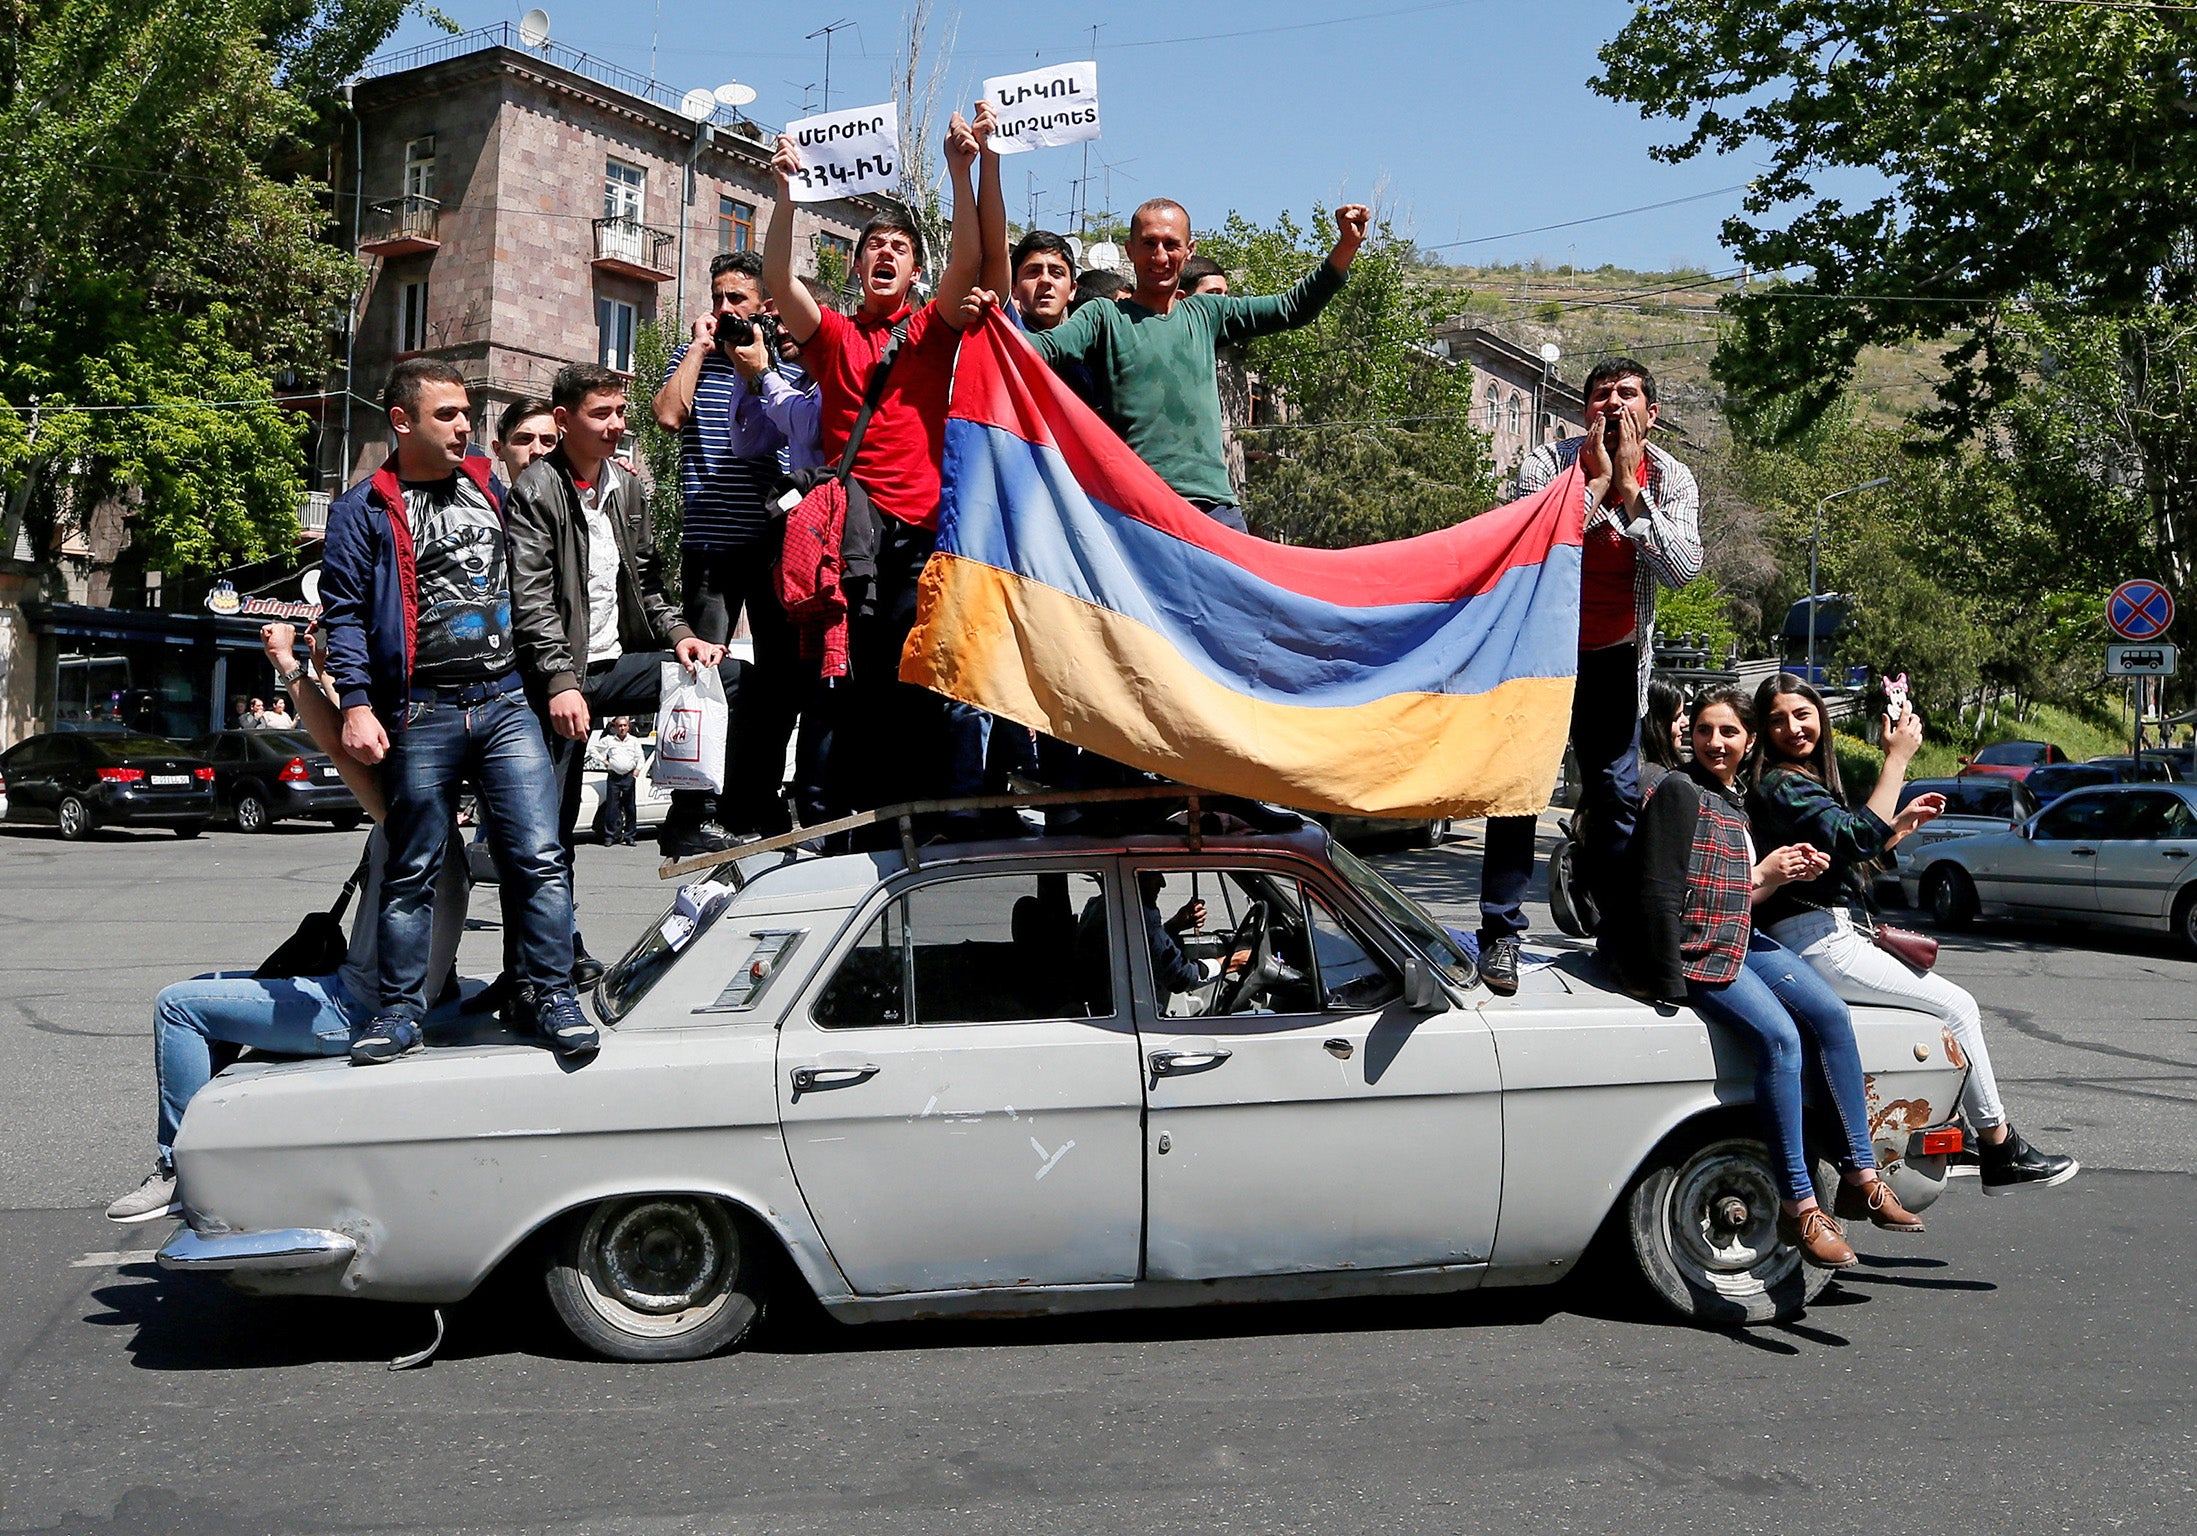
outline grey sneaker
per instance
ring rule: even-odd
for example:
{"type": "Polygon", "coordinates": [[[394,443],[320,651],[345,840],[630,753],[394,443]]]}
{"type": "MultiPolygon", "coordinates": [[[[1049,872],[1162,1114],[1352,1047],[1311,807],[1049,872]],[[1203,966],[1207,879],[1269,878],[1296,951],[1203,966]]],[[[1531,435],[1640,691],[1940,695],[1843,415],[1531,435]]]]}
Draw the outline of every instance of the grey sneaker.
{"type": "Polygon", "coordinates": [[[136,1189],[113,1202],[106,1210],[107,1218],[119,1223],[138,1223],[181,1214],[182,1206],[177,1196],[177,1178],[172,1166],[160,1162],[136,1189]]]}

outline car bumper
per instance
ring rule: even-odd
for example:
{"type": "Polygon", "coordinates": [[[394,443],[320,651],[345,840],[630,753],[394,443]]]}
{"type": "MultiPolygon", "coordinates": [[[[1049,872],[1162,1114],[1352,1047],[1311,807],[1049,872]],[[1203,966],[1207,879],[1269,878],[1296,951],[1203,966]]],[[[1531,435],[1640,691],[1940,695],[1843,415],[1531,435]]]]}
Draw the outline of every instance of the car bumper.
{"type": "Polygon", "coordinates": [[[204,821],[212,818],[216,810],[215,794],[209,785],[204,790],[170,791],[133,790],[99,796],[93,803],[97,820],[111,824],[150,824],[204,821]]]}
{"type": "Polygon", "coordinates": [[[279,818],[331,817],[362,813],[358,801],[347,786],[339,781],[331,783],[297,784],[283,785],[271,809],[279,818]]]}
{"type": "Polygon", "coordinates": [[[301,1228],[203,1235],[187,1226],[178,1231],[155,1255],[159,1267],[180,1272],[213,1273],[292,1274],[334,1269],[347,1265],[357,1252],[357,1242],[347,1234],[323,1229],[301,1228]]]}

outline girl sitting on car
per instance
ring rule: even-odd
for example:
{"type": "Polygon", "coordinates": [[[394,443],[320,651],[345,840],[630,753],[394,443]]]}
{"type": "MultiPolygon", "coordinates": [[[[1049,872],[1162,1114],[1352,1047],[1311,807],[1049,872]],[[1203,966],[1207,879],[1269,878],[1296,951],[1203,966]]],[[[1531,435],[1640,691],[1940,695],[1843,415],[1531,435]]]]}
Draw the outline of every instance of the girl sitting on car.
{"type": "Polygon", "coordinates": [[[2036,1150],[2012,1128],[2000,1099],[1976,1001],[1967,991],[1929,970],[1918,970],[1875,944],[1854,919],[1853,904],[1865,897],[1873,860],[1945,810],[1943,795],[1922,794],[1900,810],[1899,792],[1923,734],[1919,715],[1910,707],[1883,720],[1884,767],[1866,804],[1848,808],[1822,698],[1814,687],[1794,674],[1780,673],[1759,686],[1755,710],[1764,727],[1749,763],[1751,817],[1768,841],[1807,843],[1828,853],[1829,864],[1818,878],[1785,884],[1762,901],[1756,921],[1785,947],[1801,955],[1844,1001],[1918,1009],[1940,1017],[1970,1067],[1961,1108],[1976,1133],[1985,1194],[2061,1184],[2080,1169],[2074,1158],[2036,1150]]]}
{"type": "Polygon", "coordinates": [[[1691,719],[1692,762],[1669,772],[1646,803],[1633,846],[1643,909],[1629,972],[1634,987],[1662,1000],[1689,1005],[1703,1018],[1732,1028],[1750,1043],[1757,1059],[1755,1102],[1769,1120],[1769,1136],[1782,1196],[1778,1234],[1816,1268],[1844,1269],[1859,1262],[1840,1225],[1818,1204],[1803,1133],[1803,1073],[1811,1057],[1820,1062],[1845,1142],[1836,1213],[1890,1230],[1919,1233],[1925,1228],[1876,1174],[1863,1074],[1848,1008],[1804,961],[1752,924],[1752,906],[1784,886],[1821,874],[1826,856],[1804,843],[1780,846],[1757,859],[1738,776],[1753,736],[1754,712],[1742,691],[1725,686],[1696,698],[1691,719]]]}

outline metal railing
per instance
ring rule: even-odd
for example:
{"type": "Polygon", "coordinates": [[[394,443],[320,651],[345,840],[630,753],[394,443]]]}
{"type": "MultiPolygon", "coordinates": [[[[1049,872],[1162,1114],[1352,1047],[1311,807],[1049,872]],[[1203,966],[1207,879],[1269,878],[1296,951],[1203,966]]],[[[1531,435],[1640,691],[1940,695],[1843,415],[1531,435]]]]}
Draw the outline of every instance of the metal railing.
{"type": "Polygon", "coordinates": [[[671,250],[676,238],[674,232],[647,225],[631,217],[597,218],[593,223],[596,261],[615,260],[653,272],[669,273],[673,270],[671,250]]]}
{"type": "Polygon", "coordinates": [[[332,498],[332,493],[324,491],[307,492],[297,507],[297,518],[301,535],[325,534],[332,498]]]}
{"type": "Polygon", "coordinates": [[[362,247],[403,239],[436,242],[440,205],[437,199],[414,194],[367,203],[361,220],[359,242],[362,247]]]}
{"type": "MultiPolygon", "coordinates": [[[[553,41],[531,48],[521,40],[517,26],[506,21],[369,60],[360,70],[360,78],[377,78],[500,47],[523,52],[612,89],[641,98],[677,114],[684,93],[649,78],[553,41]]],[[[729,129],[745,124],[744,133],[753,138],[753,126],[738,111],[719,104],[708,121],[729,129]]]]}

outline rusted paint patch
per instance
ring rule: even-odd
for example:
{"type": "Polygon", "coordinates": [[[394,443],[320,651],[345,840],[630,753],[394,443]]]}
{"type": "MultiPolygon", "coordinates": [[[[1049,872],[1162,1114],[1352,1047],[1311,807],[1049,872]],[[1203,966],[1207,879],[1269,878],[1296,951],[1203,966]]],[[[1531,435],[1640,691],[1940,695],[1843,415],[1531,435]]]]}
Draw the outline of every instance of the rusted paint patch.
{"type": "Polygon", "coordinates": [[[1869,1123],[1871,1142],[1890,1140],[1903,1143],[1905,1137],[1932,1124],[1932,1111],[1929,1102],[1923,1099],[1895,1100],[1879,1108],[1872,1107],[1869,1123]]]}
{"type": "Polygon", "coordinates": [[[1969,1063],[1951,1030],[1948,1026],[1941,1031],[1943,1046],[1948,1062],[1956,1068],[1965,1070],[1969,1063]]]}

